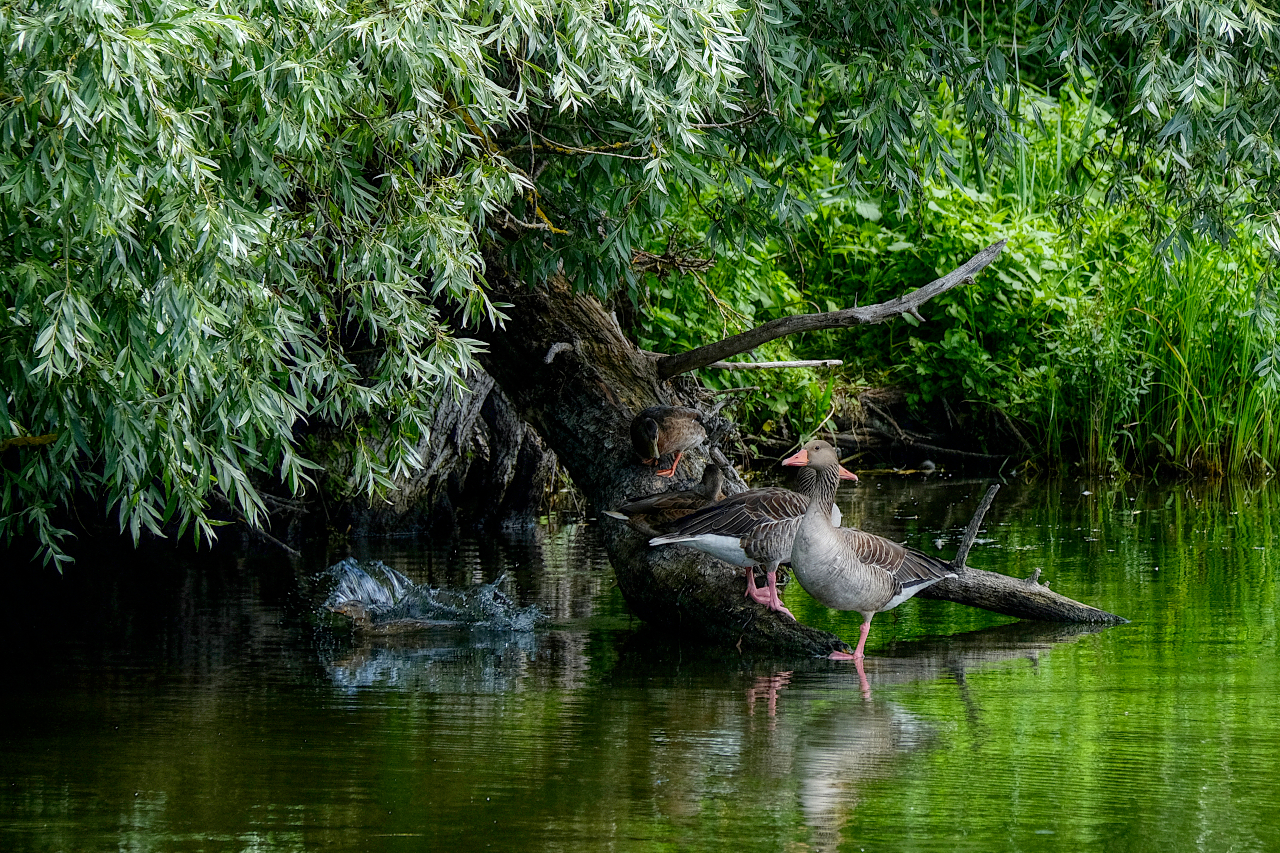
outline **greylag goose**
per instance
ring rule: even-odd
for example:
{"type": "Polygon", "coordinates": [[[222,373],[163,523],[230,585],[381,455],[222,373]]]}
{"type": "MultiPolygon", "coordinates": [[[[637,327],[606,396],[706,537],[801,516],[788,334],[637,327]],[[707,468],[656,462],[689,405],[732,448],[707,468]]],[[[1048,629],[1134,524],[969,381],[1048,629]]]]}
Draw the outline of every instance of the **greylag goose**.
{"type": "Polygon", "coordinates": [[[630,428],[633,445],[643,464],[656,467],[660,458],[672,453],[676,455],[670,467],[654,472],[659,476],[672,477],[683,452],[699,445],[706,437],[701,413],[692,408],[667,406],[652,406],[643,410],[633,419],[630,428]]]}
{"type": "Polygon", "coordinates": [[[782,463],[789,466],[805,466],[816,471],[817,479],[806,511],[796,532],[791,552],[791,564],[797,580],[812,597],[832,609],[857,611],[864,616],[860,637],[853,655],[841,652],[832,653],[831,658],[861,661],[872,618],[876,613],[889,610],[936,582],[955,575],[948,563],[879,536],[855,529],[833,527],[829,518],[842,468],[836,450],[826,441],[813,440],[782,463]]]}
{"type": "Polygon", "coordinates": [[[698,485],[690,489],[663,492],[646,498],[628,503],[604,514],[627,522],[635,529],[648,536],[657,537],[673,523],[697,510],[724,498],[723,489],[724,476],[720,466],[709,462],[704,469],[702,480],[698,485]]]}
{"type": "MultiPolygon", "coordinates": [[[[745,569],[747,583],[745,595],[773,610],[794,618],[778,597],[776,575],[778,565],[791,559],[792,542],[809,502],[807,495],[781,488],[769,487],[740,493],[686,516],[672,524],[669,533],[650,539],[650,545],[683,544],[745,569]],[[767,583],[765,590],[756,588],[754,570],[757,565],[765,567],[767,583]]],[[[817,471],[800,471],[796,485],[802,492],[809,493],[819,478],[817,471]]],[[[832,505],[829,509],[829,523],[839,525],[839,510],[832,505]]],[[[838,477],[856,480],[856,475],[838,466],[838,477]]]]}

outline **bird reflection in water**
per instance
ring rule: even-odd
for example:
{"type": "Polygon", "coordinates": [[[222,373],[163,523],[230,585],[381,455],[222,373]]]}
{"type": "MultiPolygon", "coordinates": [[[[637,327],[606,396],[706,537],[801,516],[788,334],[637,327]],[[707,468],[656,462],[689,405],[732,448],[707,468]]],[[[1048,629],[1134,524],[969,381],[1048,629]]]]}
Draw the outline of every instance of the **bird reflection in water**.
{"type": "Polygon", "coordinates": [[[854,693],[849,663],[798,662],[790,668],[756,675],[746,690],[748,717],[755,717],[758,704],[768,716],[768,744],[763,751],[775,765],[774,774],[798,779],[796,798],[810,834],[807,850],[832,851],[851,843],[847,829],[866,783],[899,775],[909,754],[928,747],[938,737],[932,724],[884,697],[895,695],[895,686],[940,681],[954,683],[974,715],[981,715],[981,705],[968,694],[966,672],[999,666],[1036,665],[1036,661],[1055,646],[1102,630],[1102,626],[1014,623],[964,634],[891,643],[865,662],[854,662],[858,678],[858,694],[854,693]],[[875,681],[878,695],[873,695],[869,681],[875,681]]]}
{"type": "Polygon", "coordinates": [[[747,689],[746,694],[749,715],[755,716],[755,704],[757,700],[762,699],[767,700],[767,713],[770,718],[770,726],[771,730],[775,727],[776,719],[778,691],[784,688],[790,683],[792,671],[787,671],[756,677],[752,685],[747,689]]]}
{"type": "Polygon", "coordinates": [[[809,850],[836,850],[858,800],[858,791],[866,781],[892,777],[904,754],[927,744],[933,734],[929,725],[898,705],[873,699],[862,661],[858,661],[858,694],[851,693],[852,681],[844,665],[821,664],[821,669],[802,671],[788,669],[755,676],[745,691],[748,715],[755,718],[758,704],[768,717],[769,753],[788,764],[784,774],[798,779],[798,803],[810,832],[809,850]]]}
{"type": "Polygon", "coordinates": [[[867,782],[892,777],[899,769],[904,755],[927,745],[934,735],[931,726],[895,703],[865,699],[861,702],[835,702],[808,720],[794,756],[799,784],[798,795],[802,814],[811,834],[811,849],[817,851],[836,850],[857,804],[859,791],[867,782]]]}

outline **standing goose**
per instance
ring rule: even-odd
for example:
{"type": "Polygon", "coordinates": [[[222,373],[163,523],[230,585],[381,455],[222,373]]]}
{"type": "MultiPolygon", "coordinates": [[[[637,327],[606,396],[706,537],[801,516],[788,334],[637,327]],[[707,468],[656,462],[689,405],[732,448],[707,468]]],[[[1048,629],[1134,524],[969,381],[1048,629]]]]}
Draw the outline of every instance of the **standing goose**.
{"type": "MultiPolygon", "coordinates": [[[[818,479],[818,472],[806,469],[798,473],[797,486],[803,494],[776,487],[748,490],[688,515],[673,524],[669,533],[649,540],[651,545],[680,543],[702,551],[729,563],[746,569],[746,596],[794,619],[778,596],[776,578],[778,564],[791,560],[793,540],[809,502],[808,496],[818,479]],[[754,567],[760,565],[766,568],[767,587],[762,591],[755,586],[754,567]]],[[[828,509],[828,523],[839,524],[839,510],[832,505],[828,509]]],[[[837,464],[839,477],[856,480],[857,476],[837,464]]]]}
{"type": "Polygon", "coordinates": [[[864,648],[873,614],[889,610],[936,582],[956,575],[947,563],[879,536],[855,529],[832,527],[829,517],[841,471],[836,450],[825,441],[813,440],[782,464],[790,466],[805,466],[816,471],[817,479],[809,504],[796,533],[791,556],[792,568],[798,581],[811,596],[832,609],[857,611],[864,616],[859,642],[852,656],[842,652],[832,653],[831,658],[860,661],[864,658],[864,648]]]}
{"type": "Polygon", "coordinates": [[[692,408],[667,406],[651,406],[641,411],[633,420],[630,427],[632,443],[643,464],[656,467],[659,459],[674,452],[675,458],[670,467],[656,472],[658,476],[672,477],[683,452],[699,445],[706,437],[701,413],[692,408]]]}
{"type": "Polygon", "coordinates": [[[648,536],[656,537],[680,519],[723,498],[723,473],[720,467],[712,462],[705,466],[701,482],[691,489],[664,492],[639,500],[628,503],[604,514],[627,522],[635,529],[648,536]]]}

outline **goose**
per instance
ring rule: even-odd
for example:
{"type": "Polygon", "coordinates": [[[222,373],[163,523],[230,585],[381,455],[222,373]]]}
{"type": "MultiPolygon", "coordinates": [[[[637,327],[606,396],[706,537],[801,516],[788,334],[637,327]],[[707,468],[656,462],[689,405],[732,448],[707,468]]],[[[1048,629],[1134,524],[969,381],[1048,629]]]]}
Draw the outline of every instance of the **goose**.
{"type": "Polygon", "coordinates": [[[832,527],[829,516],[842,470],[836,450],[826,441],[813,440],[781,464],[789,466],[803,466],[816,471],[817,479],[791,548],[791,565],[797,581],[819,602],[832,609],[857,611],[864,617],[855,653],[832,652],[831,659],[862,661],[872,618],[876,613],[890,610],[932,584],[955,575],[948,563],[879,536],[855,529],[832,527]]]}
{"type": "Polygon", "coordinates": [[[721,468],[712,462],[705,466],[701,483],[690,489],[663,492],[640,500],[630,502],[603,514],[627,522],[638,531],[652,537],[658,536],[674,522],[708,505],[724,498],[723,489],[724,476],[721,468]]]}
{"type": "MultiPolygon", "coordinates": [[[[650,545],[681,544],[700,550],[726,562],[746,569],[746,597],[794,619],[793,615],[782,603],[777,593],[776,572],[778,565],[791,559],[792,542],[809,502],[807,495],[781,488],[769,487],[743,492],[690,514],[672,524],[669,533],[650,539],[650,545]],[[766,568],[767,586],[763,591],[755,586],[754,567],[758,565],[766,568]]],[[[797,486],[803,493],[812,490],[819,474],[806,469],[798,473],[797,486]]],[[[832,505],[828,509],[830,523],[838,525],[840,520],[839,510],[832,505]]],[[[856,480],[856,475],[839,466],[838,477],[856,480]]]]}
{"type": "Polygon", "coordinates": [[[641,411],[633,420],[630,427],[632,443],[643,464],[655,467],[661,457],[674,453],[675,458],[670,467],[656,472],[657,476],[672,477],[683,452],[699,445],[706,437],[701,413],[692,408],[668,406],[651,406],[641,411]]]}

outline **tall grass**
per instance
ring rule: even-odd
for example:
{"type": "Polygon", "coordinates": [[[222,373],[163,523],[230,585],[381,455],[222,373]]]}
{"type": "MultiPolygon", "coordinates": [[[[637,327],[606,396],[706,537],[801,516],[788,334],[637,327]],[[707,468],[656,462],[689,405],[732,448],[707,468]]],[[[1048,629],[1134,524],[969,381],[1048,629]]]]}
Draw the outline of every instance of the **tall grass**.
{"type": "Polygon", "coordinates": [[[1058,448],[1080,447],[1086,467],[1096,471],[1120,467],[1164,467],[1205,474],[1250,473],[1273,470],[1280,461],[1280,426],[1273,414],[1278,400],[1276,383],[1257,369],[1277,344],[1276,329],[1261,301],[1262,260],[1258,254],[1241,249],[1231,258],[1215,246],[1201,246],[1172,261],[1153,256],[1134,269],[1119,265],[1105,268],[1094,283],[1086,310],[1052,335],[1049,343],[1055,381],[1048,383],[1042,428],[1058,448]]]}
{"type": "Polygon", "coordinates": [[[1256,307],[1261,271],[1252,258],[1240,251],[1234,259],[1224,258],[1216,249],[1204,246],[1167,267],[1154,262],[1149,275],[1143,277],[1145,310],[1136,309],[1146,321],[1144,358],[1154,366],[1155,382],[1143,408],[1142,423],[1161,460],[1183,469],[1221,473],[1275,468],[1279,434],[1271,414],[1277,401],[1274,384],[1261,379],[1256,368],[1275,343],[1274,330],[1262,321],[1256,307]]]}
{"type": "Polygon", "coordinates": [[[965,297],[941,301],[949,328],[911,329],[916,381],[923,397],[940,396],[996,407],[1021,422],[1042,448],[1042,460],[1056,466],[1079,462],[1089,471],[1160,468],[1208,474],[1269,472],[1280,466],[1280,355],[1273,296],[1264,285],[1268,256],[1260,241],[1243,232],[1229,252],[1212,243],[1178,244],[1178,253],[1157,251],[1161,231],[1151,225],[1164,212],[1127,204],[1128,194],[1152,196],[1150,174],[1108,172],[1098,167],[1093,156],[1117,142],[1107,131],[1112,118],[1097,102],[1094,90],[1063,87],[1054,98],[1041,93],[1018,104],[1019,129],[1028,143],[1008,161],[987,162],[975,140],[960,137],[960,122],[945,127],[961,157],[958,171],[970,184],[960,193],[939,194],[915,222],[897,224],[899,246],[910,241],[941,273],[964,257],[947,246],[955,234],[966,235],[971,250],[996,237],[1012,238],[988,282],[969,285],[965,297]],[[1034,345],[1022,333],[1034,328],[1034,345]]]}

